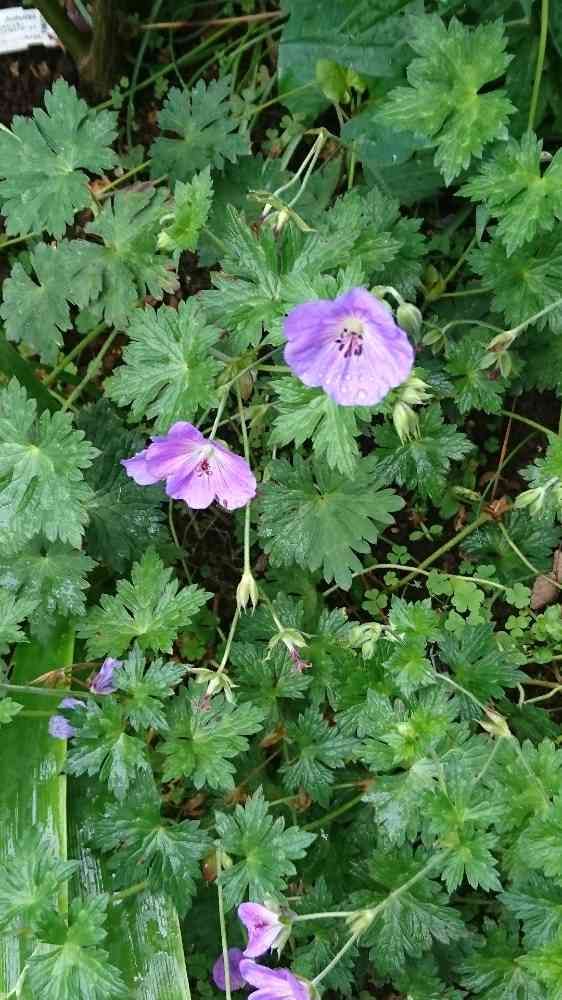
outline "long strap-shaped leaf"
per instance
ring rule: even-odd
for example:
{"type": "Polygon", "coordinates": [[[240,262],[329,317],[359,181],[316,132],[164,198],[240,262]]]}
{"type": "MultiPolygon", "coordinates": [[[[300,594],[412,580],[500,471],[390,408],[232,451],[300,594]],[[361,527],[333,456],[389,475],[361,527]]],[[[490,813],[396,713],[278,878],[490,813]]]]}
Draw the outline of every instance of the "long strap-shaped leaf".
{"type": "MultiPolygon", "coordinates": [[[[111,963],[119,968],[134,1000],[189,1000],[190,994],[179,920],[174,906],[163,894],[144,892],[109,906],[107,924],[108,936],[103,946],[108,950],[111,963]]],[[[81,866],[75,889],[83,898],[101,892],[113,892],[112,877],[103,858],[92,851],[88,845],[89,826],[102,805],[100,799],[94,799],[89,785],[82,778],[78,781],[71,779],[69,783],[69,855],[80,860],[81,866]]]]}
{"type": "MultiPolygon", "coordinates": [[[[56,707],[59,698],[34,698],[18,695],[16,700],[37,714],[29,718],[19,715],[0,733],[0,856],[5,857],[30,827],[35,827],[50,835],[53,846],[62,857],[66,857],[66,783],[62,772],[65,754],[65,743],[49,737],[47,713],[56,707]]],[[[74,631],[65,624],[58,627],[47,646],[34,641],[17,648],[12,682],[25,685],[40,675],[55,668],[69,665],[73,662],[74,631]]],[[[12,990],[34,945],[27,937],[3,936],[0,940],[0,993],[12,990]]]]}

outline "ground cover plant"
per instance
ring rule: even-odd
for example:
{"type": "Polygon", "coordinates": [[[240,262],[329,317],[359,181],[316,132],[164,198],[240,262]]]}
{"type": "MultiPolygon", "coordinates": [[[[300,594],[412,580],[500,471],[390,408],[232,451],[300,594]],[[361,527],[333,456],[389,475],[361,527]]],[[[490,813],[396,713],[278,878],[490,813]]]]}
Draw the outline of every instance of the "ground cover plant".
{"type": "Polygon", "coordinates": [[[118,6],[112,59],[105,3],[42,4],[76,61],[42,71],[42,98],[0,126],[1,295],[0,392],[0,994],[5,1000],[179,1000],[249,994],[259,1000],[317,1000],[319,996],[428,1000],[562,1000],[562,619],[561,614],[562,396],[562,15],[548,0],[371,0],[193,3],[158,0],[146,9],[118,6]]]}

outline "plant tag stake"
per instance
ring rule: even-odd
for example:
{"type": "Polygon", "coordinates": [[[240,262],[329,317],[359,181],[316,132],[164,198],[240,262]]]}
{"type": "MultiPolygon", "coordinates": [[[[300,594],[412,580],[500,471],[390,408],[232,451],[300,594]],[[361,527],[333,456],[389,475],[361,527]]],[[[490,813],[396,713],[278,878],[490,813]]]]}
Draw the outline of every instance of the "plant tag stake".
{"type": "Polygon", "coordinates": [[[12,53],[25,50],[34,45],[53,47],[60,45],[60,41],[37,9],[24,9],[20,7],[9,7],[0,11],[0,54],[12,53]]]}

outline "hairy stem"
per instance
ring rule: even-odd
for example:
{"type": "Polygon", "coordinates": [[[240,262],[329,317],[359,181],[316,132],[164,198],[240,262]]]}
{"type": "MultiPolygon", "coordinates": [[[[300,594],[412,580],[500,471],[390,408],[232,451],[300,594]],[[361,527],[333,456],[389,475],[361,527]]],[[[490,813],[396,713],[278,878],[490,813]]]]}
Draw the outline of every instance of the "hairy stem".
{"type": "Polygon", "coordinates": [[[541,5],[541,23],[536,66],[528,120],[528,129],[531,130],[534,128],[545,58],[549,16],[549,0],[542,0],[541,5]]]}

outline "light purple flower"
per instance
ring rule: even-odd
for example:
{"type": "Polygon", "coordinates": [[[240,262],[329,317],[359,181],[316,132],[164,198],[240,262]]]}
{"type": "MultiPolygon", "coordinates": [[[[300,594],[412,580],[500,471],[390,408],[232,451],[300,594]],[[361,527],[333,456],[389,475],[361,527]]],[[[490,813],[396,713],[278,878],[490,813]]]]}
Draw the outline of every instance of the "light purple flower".
{"type": "Polygon", "coordinates": [[[166,492],[171,498],[183,500],[193,509],[207,508],[215,500],[226,509],[231,510],[245,506],[256,494],[256,480],[248,464],[244,459],[216,441],[206,439],[200,431],[190,423],[181,421],[173,424],[165,436],[153,438],[149,446],[129,459],[122,461],[128,475],[140,485],[153,484],[164,479],[166,492]]]}
{"type": "MultiPolygon", "coordinates": [[[[232,990],[239,990],[244,987],[245,981],[239,970],[240,963],[243,957],[242,951],[237,948],[230,948],[228,951],[228,957],[230,976],[230,984],[232,990]]],[[[225,968],[223,955],[221,954],[214,964],[212,972],[213,981],[219,990],[226,991],[225,968]]]]}
{"type": "Polygon", "coordinates": [[[250,994],[249,1000],[310,1000],[310,993],[306,984],[295,976],[287,969],[272,969],[256,963],[249,959],[245,959],[240,962],[240,972],[246,981],[258,989],[250,994]]]}
{"type": "Polygon", "coordinates": [[[90,691],[97,694],[104,695],[108,695],[117,691],[112,682],[113,671],[117,668],[122,666],[122,661],[109,657],[107,657],[103,662],[98,672],[94,674],[90,681],[90,691]]]}
{"type": "Polygon", "coordinates": [[[76,735],[77,729],[73,726],[72,726],[64,716],[55,714],[49,718],[48,729],[49,733],[52,737],[63,740],[69,739],[76,735]]]}
{"type": "Polygon", "coordinates": [[[347,406],[358,405],[372,406],[382,400],[387,393],[407,379],[413,366],[414,352],[405,333],[395,322],[389,308],[363,288],[355,288],[333,300],[317,300],[299,305],[290,311],[285,320],[284,331],[287,342],[284,353],[285,360],[294,373],[306,386],[321,387],[338,404],[347,406]]]}
{"type": "Polygon", "coordinates": [[[241,904],[238,908],[238,916],[248,931],[248,942],[244,952],[245,957],[254,958],[264,954],[273,946],[278,938],[286,932],[286,925],[281,922],[277,913],[260,904],[248,902],[241,904]]]}
{"type": "MultiPolygon", "coordinates": [[[[50,735],[55,738],[64,740],[69,739],[76,735],[77,730],[64,716],[56,714],[50,717],[48,725],[48,730],[50,735]]],[[[65,697],[59,704],[58,708],[75,709],[82,709],[86,707],[85,703],[81,700],[73,697],[65,697]]]]}

